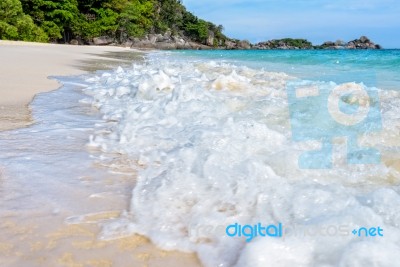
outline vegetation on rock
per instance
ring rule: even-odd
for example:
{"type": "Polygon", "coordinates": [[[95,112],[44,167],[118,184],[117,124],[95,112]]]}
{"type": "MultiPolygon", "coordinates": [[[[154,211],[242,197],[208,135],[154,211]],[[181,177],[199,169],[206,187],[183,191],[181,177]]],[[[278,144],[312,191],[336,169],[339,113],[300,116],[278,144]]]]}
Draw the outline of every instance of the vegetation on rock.
{"type": "Polygon", "coordinates": [[[285,38],[252,44],[245,40],[237,40],[226,37],[223,33],[223,27],[201,19],[190,13],[182,4],[180,0],[29,0],[0,0],[0,39],[46,42],[52,42],[78,44],[94,44],[99,45],[120,44],[142,48],[165,49],[208,49],[212,48],[229,49],[380,49],[381,47],[364,36],[349,42],[339,40],[335,42],[328,42],[315,46],[310,42],[304,39],[285,38]]]}
{"type": "Polygon", "coordinates": [[[1,0],[0,5],[0,39],[35,41],[70,42],[73,38],[81,43],[90,44],[95,37],[106,36],[113,39],[118,44],[137,37],[142,38],[147,34],[153,34],[169,32],[174,36],[186,36],[194,41],[205,44],[211,39],[214,45],[222,45],[227,38],[222,32],[223,27],[198,18],[188,11],[182,4],[180,0],[50,0],[1,0]]]}
{"type": "Polygon", "coordinates": [[[336,42],[329,41],[325,42],[321,45],[314,45],[310,42],[304,39],[297,39],[287,38],[276,40],[272,40],[258,43],[252,46],[253,49],[314,49],[379,49],[383,48],[373,42],[366,36],[362,36],[358,39],[356,39],[349,42],[345,42],[341,40],[337,40],[336,42]]]}

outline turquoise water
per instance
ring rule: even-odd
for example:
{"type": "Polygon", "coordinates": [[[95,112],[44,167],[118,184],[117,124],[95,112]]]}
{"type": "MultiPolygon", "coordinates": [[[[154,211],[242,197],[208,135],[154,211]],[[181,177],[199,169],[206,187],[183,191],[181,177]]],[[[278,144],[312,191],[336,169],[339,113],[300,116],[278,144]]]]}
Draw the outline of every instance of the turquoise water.
{"type": "Polygon", "coordinates": [[[286,73],[300,78],[309,80],[332,81],[337,83],[352,82],[363,83],[368,86],[378,87],[382,89],[400,90],[400,50],[244,50],[236,51],[213,50],[211,51],[183,51],[173,52],[180,56],[216,60],[222,60],[240,65],[244,65],[255,68],[263,68],[267,71],[277,71],[286,73]]]}

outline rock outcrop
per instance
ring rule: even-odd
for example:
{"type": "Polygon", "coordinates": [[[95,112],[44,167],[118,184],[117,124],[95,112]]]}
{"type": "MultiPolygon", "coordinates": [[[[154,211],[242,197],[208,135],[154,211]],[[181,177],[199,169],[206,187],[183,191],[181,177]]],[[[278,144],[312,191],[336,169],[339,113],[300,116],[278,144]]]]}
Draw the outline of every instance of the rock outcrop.
{"type": "Polygon", "coordinates": [[[221,49],[230,50],[245,50],[252,49],[253,47],[253,46],[249,41],[245,40],[237,40],[231,39],[229,40],[224,40],[226,41],[222,44],[221,44],[219,48],[221,49]]]}
{"type": "Polygon", "coordinates": [[[383,48],[373,42],[366,36],[361,36],[360,38],[351,41],[347,43],[341,40],[337,40],[336,42],[329,41],[325,42],[321,45],[313,46],[312,43],[304,39],[294,39],[288,38],[276,40],[271,40],[264,42],[260,42],[252,46],[252,49],[262,49],[260,50],[269,49],[279,49],[283,50],[288,49],[379,49],[383,48]]]}
{"type": "Polygon", "coordinates": [[[343,41],[339,40],[335,42],[328,41],[323,43],[322,45],[316,47],[316,48],[321,49],[382,49],[381,45],[376,44],[369,39],[369,38],[365,36],[362,36],[358,39],[357,39],[347,42],[347,43],[343,41]]]}
{"type": "Polygon", "coordinates": [[[245,40],[242,40],[237,43],[237,48],[239,49],[243,49],[248,50],[246,49],[251,49],[252,46],[251,45],[249,41],[245,40]]]}
{"type": "MultiPolygon", "coordinates": [[[[173,50],[178,49],[193,49],[197,50],[206,49],[212,49],[212,47],[208,45],[204,45],[196,42],[191,41],[189,38],[170,34],[172,33],[168,31],[164,34],[148,34],[141,38],[136,38],[132,37],[127,41],[125,43],[127,47],[129,43],[132,48],[147,49],[173,50]]],[[[213,38],[209,37],[207,41],[210,42],[214,42],[213,38]]]]}
{"type": "MultiPolygon", "coordinates": [[[[212,49],[235,50],[244,50],[251,49],[262,50],[275,49],[279,50],[298,49],[381,49],[381,46],[372,42],[367,36],[362,36],[358,39],[347,42],[340,40],[334,41],[327,41],[320,45],[314,46],[310,42],[305,39],[295,39],[289,38],[279,39],[275,39],[263,42],[252,44],[246,40],[227,39],[223,41],[216,41],[214,34],[210,31],[208,37],[204,42],[204,44],[191,40],[189,37],[180,35],[173,35],[169,30],[163,34],[148,34],[141,38],[133,37],[125,38],[125,42],[119,42],[122,46],[143,49],[154,49],[167,50],[186,49],[205,50],[212,49]]],[[[93,38],[93,42],[90,44],[99,45],[106,45],[115,44],[115,40],[106,36],[102,36],[97,38],[93,38]]],[[[72,40],[70,44],[78,44],[76,40],[72,40]]]]}
{"type": "Polygon", "coordinates": [[[286,39],[282,39],[276,40],[276,39],[258,43],[253,46],[254,49],[262,49],[260,50],[275,49],[283,50],[292,49],[312,49],[312,43],[304,39],[300,39],[284,38],[286,39]]]}
{"type": "Polygon", "coordinates": [[[213,31],[208,31],[207,45],[210,46],[214,46],[214,40],[215,36],[213,31]]]}
{"type": "Polygon", "coordinates": [[[110,37],[106,36],[102,36],[94,38],[93,39],[93,44],[96,45],[109,45],[113,43],[114,43],[114,39],[110,37]]]}

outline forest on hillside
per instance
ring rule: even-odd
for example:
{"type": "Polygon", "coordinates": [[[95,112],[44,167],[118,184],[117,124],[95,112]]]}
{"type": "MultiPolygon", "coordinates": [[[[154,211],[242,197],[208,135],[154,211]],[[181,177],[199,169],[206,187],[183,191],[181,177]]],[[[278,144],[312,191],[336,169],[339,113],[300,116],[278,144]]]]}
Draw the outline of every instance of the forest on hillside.
{"type": "Polygon", "coordinates": [[[130,38],[142,37],[149,33],[164,33],[168,31],[171,35],[184,36],[194,41],[205,44],[209,35],[213,36],[214,46],[220,45],[227,39],[222,33],[223,27],[201,19],[185,9],[180,0],[47,0],[0,0],[0,39],[46,42],[68,43],[71,39],[76,39],[83,43],[90,43],[95,37],[104,36],[114,38],[117,43],[122,43],[130,38]]]}

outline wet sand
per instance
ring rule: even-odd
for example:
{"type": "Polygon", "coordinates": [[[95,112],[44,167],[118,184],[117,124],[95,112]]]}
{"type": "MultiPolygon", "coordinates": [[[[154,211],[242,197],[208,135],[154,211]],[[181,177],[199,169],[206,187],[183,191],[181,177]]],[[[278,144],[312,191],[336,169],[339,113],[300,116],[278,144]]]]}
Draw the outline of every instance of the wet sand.
{"type": "Polygon", "coordinates": [[[117,61],[121,62],[125,60],[120,57],[115,58],[115,54],[123,53],[125,59],[129,55],[133,55],[132,50],[127,48],[96,46],[78,46],[47,44],[23,42],[5,41],[0,41],[0,130],[13,129],[26,126],[32,123],[28,104],[37,93],[50,91],[59,88],[58,82],[47,77],[51,76],[72,75],[81,74],[89,70],[103,69],[113,65],[117,61]]]}
{"type": "MultiPolygon", "coordinates": [[[[103,267],[150,266],[156,267],[201,266],[193,254],[177,252],[168,252],[158,249],[144,237],[136,235],[130,235],[119,238],[103,240],[99,239],[102,223],[111,221],[115,218],[119,218],[124,211],[129,209],[130,191],[134,184],[132,174],[110,173],[106,167],[93,165],[85,171],[93,175],[76,177],[71,166],[71,180],[61,188],[50,179],[46,182],[46,176],[41,180],[33,179],[37,173],[26,175],[22,169],[17,174],[9,170],[6,161],[0,161],[0,251],[0,267],[39,266],[103,267]],[[51,196],[43,196],[43,192],[47,193],[51,196]]],[[[48,79],[47,76],[73,75],[95,70],[108,68],[141,58],[137,51],[115,47],[89,47],[54,45],[0,41],[0,131],[30,126],[32,122],[28,105],[36,93],[55,90],[59,85],[57,81],[48,79]]],[[[85,140],[79,140],[74,143],[76,147],[61,148],[45,147],[41,143],[31,147],[31,139],[21,140],[15,130],[0,133],[0,138],[15,144],[10,148],[2,149],[1,158],[21,157],[30,150],[35,150],[49,157],[62,156],[68,158],[68,150],[88,150],[84,145],[85,140]]],[[[52,172],[57,173],[57,169],[69,164],[55,162],[52,172]]]]}

